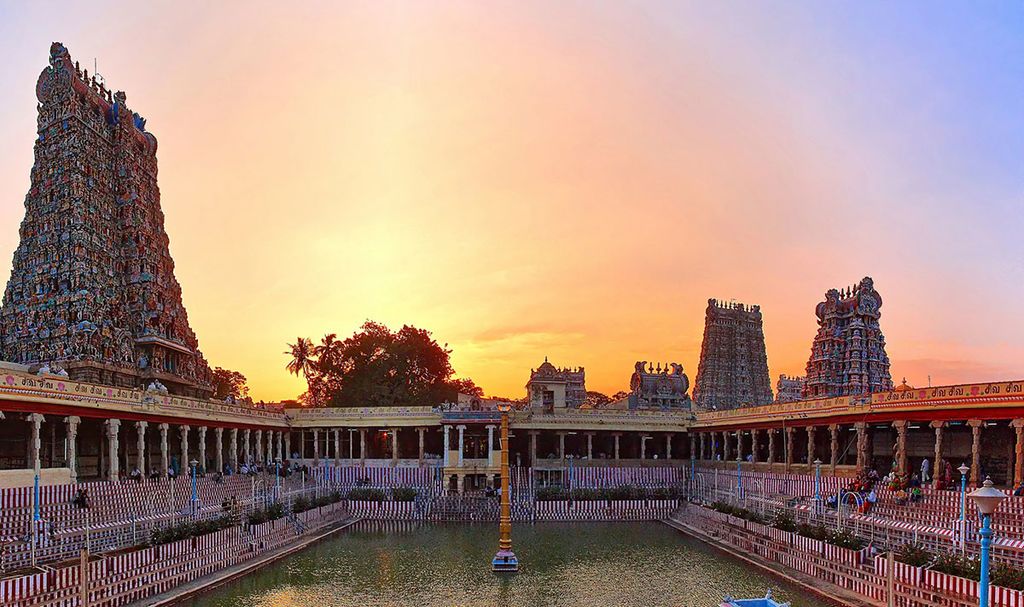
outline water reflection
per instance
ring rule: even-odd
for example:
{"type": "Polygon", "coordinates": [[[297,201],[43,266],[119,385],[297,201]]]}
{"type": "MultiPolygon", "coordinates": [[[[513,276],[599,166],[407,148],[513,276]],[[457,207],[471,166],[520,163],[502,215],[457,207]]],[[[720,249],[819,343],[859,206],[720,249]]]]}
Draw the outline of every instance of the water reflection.
{"type": "Polygon", "coordinates": [[[426,525],[398,530],[369,527],[348,531],[191,602],[192,607],[294,607],[500,605],[589,606],[598,605],[716,607],[724,593],[757,596],[771,586],[779,598],[792,601],[794,607],[812,607],[820,602],[719,554],[665,526],[653,523],[551,524],[521,525],[514,529],[515,550],[523,565],[520,573],[502,576],[489,572],[489,561],[496,547],[496,525],[426,525]]]}

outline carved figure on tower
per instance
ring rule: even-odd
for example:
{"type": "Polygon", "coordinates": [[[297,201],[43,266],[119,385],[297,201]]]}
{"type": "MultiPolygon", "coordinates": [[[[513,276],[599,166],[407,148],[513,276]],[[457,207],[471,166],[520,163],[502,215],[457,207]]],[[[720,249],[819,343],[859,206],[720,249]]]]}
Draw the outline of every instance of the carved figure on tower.
{"type": "Polygon", "coordinates": [[[113,93],[77,65],[62,43],[51,44],[49,63],[37,80],[38,118],[30,189],[25,198],[25,215],[20,228],[20,244],[14,253],[12,270],[0,311],[0,355],[11,362],[65,369],[72,379],[137,388],[157,382],[173,393],[202,397],[211,394],[211,373],[187,319],[169,250],[157,181],[156,138],[146,130],[146,120],[128,108],[124,92],[113,93]]]}

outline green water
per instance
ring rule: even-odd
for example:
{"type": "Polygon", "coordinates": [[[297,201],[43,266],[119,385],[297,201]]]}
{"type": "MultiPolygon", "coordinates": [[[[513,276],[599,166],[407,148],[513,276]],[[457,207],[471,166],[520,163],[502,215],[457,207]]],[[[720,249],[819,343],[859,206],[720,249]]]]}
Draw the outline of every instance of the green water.
{"type": "Polygon", "coordinates": [[[761,596],[771,586],[777,599],[792,601],[794,607],[820,606],[822,602],[783,584],[740,562],[722,555],[664,525],[653,523],[542,523],[516,526],[513,533],[514,548],[522,564],[519,574],[496,575],[488,567],[496,546],[496,525],[422,525],[399,530],[363,527],[350,530],[187,603],[195,607],[250,607],[437,606],[597,606],[601,605],[715,607],[726,592],[741,597],[761,596]]]}

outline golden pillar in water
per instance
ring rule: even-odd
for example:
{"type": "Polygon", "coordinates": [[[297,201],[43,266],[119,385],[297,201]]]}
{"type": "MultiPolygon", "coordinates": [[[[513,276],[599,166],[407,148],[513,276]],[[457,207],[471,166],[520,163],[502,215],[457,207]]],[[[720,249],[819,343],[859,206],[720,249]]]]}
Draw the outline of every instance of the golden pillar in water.
{"type": "Polygon", "coordinates": [[[501,433],[500,437],[501,455],[500,519],[499,526],[499,549],[492,561],[492,571],[499,572],[518,572],[518,559],[512,550],[511,531],[509,465],[508,443],[509,413],[512,406],[508,403],[503,403],[498,405],[501,416],[501,433]]]}

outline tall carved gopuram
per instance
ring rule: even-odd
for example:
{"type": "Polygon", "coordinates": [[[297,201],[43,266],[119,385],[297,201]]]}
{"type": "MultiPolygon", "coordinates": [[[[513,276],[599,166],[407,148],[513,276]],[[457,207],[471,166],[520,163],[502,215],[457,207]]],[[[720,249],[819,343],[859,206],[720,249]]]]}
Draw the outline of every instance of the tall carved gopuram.
{"type": "Polygon", "coordinates": [[[37,81],[38,121],[30,189],[25,199],[25,214],[0,315],[0,349],[5,361],[65,369],[72,379],[129,387],[162,386],[174,393],[198,396],[210,395],[210,370],[189,324],[169,251],[157,180],[156,138],[146,130],[146,120],[128,108],[124,92],[113,93],[74,62],[62,43],[51,45],[49,63],[37,81]]]}
{"type": "Polygon", "coordinates": [[[761,310],[759,306],[725,302],[709,298],[700,359],[693,392],[693,401],[699,408],[723,410],[744,406],[754,406],[770,403],[773,399],[768,369],[761,310]]]}
{"type": "Polygon", "coordinates": [[[819,327],[811,349],[803,395],[806,399],[865,394],[893,390],[893,385],[890,374],[890,362],[885,350],[885,342],[879,323],[882,298],[874,288],[871,277],[865,277],[859,284],[842,290],[830,289],[815,309],[819,327]]]}

